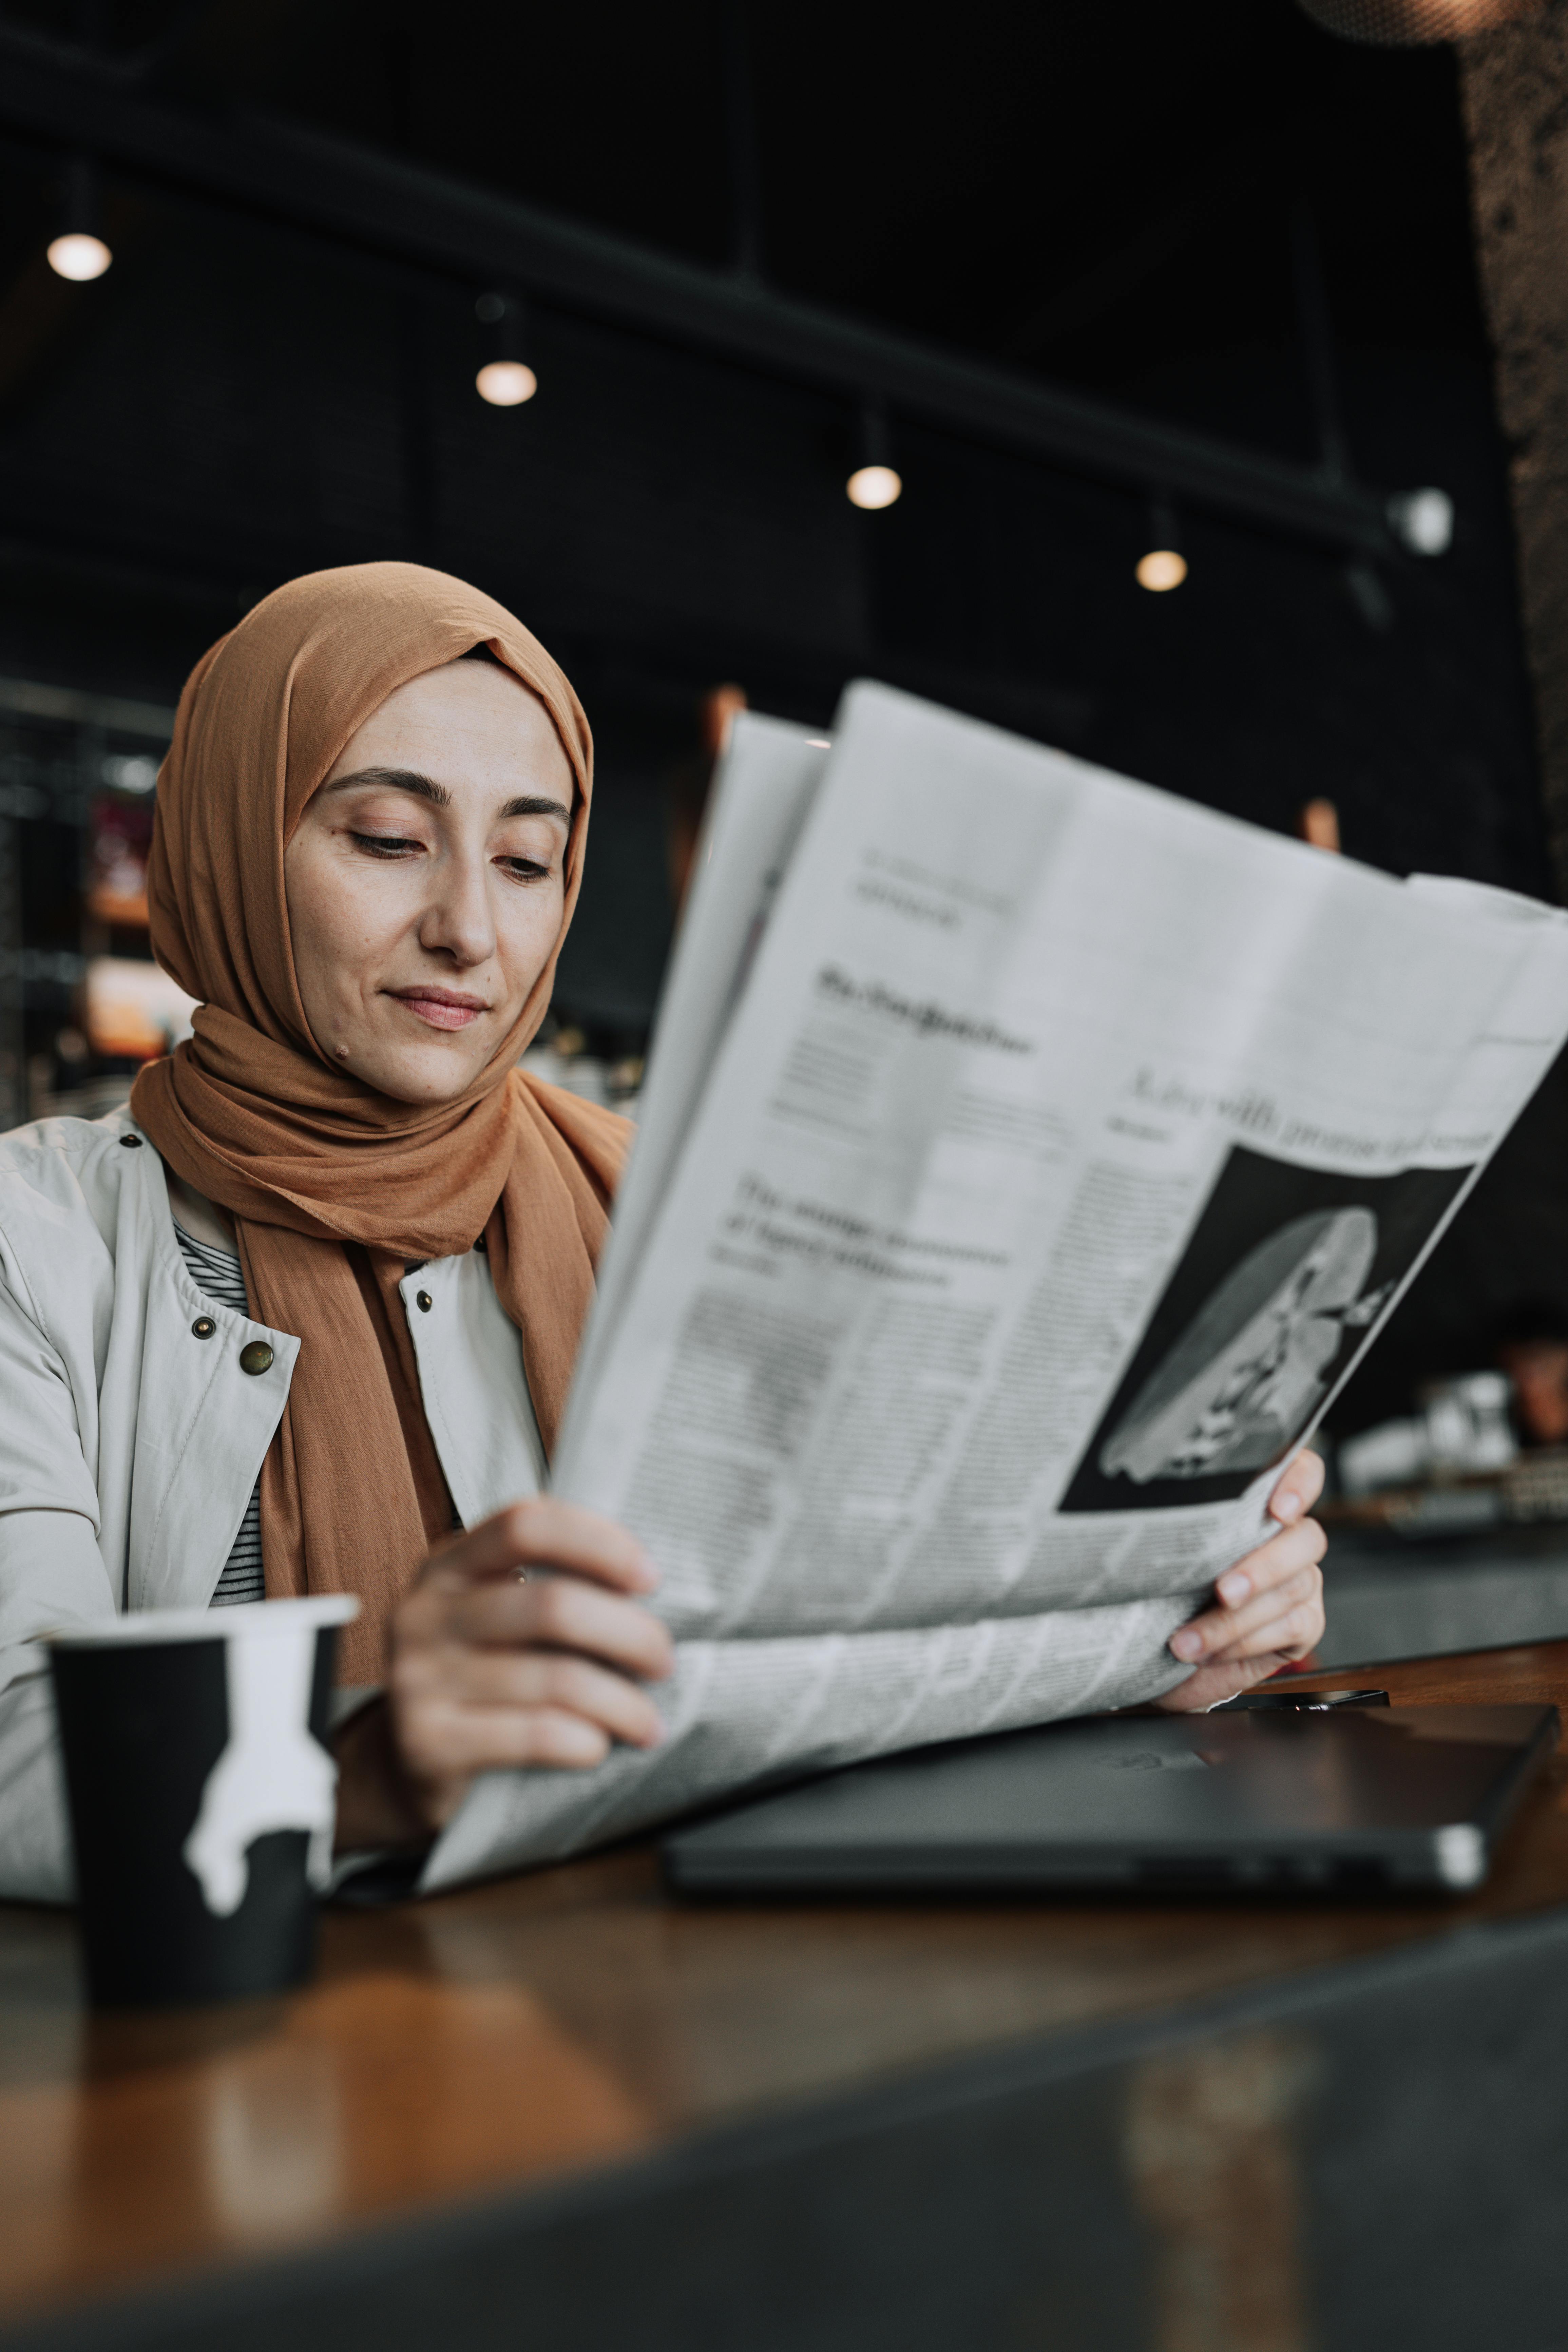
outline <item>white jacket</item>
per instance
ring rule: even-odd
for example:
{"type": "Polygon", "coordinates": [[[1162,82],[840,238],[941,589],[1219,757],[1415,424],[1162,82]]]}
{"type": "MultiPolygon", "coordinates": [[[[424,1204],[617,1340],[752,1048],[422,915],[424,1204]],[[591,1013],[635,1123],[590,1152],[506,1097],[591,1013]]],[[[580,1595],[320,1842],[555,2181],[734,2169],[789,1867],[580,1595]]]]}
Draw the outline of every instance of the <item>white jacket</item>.
{"type": "MultiPolygon", "coordinates": [[[[72,1894],[68,1829],[42,1633],[132,1610],[207,1605],[218,1580],[285,1402],[300,1342],[213,1303],[194,1284],[176,1243],[163,1164],[127,1114],[95,1122],[54,1118],[0,1137],[0,1897],[65,1900],[72,1894]],[[254,1376],[241,1370],[240,1350],[256,1339],[271,1344],[271,1367],[254,1376]],[[216,1326],[205,1339],[194,1328],[205,1318],[216,1326]]],[[[425,1263],[401,1284],[428,1424],[459,1518],[468,1526],[541,1485],[544,1462],[516,1333],[496,1298],[483,1254],[425,1263]]]]}

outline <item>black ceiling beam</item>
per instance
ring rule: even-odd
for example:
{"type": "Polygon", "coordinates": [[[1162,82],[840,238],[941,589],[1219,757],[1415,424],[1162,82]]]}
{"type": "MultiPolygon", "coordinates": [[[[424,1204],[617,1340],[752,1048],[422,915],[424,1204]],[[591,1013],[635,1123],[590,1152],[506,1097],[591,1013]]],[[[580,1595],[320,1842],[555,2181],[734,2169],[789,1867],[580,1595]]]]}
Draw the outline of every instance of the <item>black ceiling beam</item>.
{"type": "Polygon", "coordinates": [[[807,304],[746,276],[694,265],[384,153],[271,116],[194,114],[145,92],[132,70],[10,27],[0,29],[0,121],[30,138],[85,149],[152,183],[201,194],[356,248],[379,253],[473,283],[514,282],[566,308],[851,399],[869,394],[903,415],[1086,476],[1340,549],[1387,553],[1395,546],[1382,492],[1113,407],[807,304]]]}

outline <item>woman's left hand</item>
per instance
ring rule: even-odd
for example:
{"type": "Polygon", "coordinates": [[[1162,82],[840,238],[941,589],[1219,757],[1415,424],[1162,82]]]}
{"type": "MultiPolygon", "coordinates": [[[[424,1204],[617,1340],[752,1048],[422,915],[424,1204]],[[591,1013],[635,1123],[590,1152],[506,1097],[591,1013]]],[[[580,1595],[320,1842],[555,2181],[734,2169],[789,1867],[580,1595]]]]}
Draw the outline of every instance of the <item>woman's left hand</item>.
{"type": "Polygon", "coordinates": [[[1201,1711],[1258,1683],[1285,1664],[1308,1656],[1322,1635],[1325,1624],[1321,1563],[1327,1543],[1322,1527],[1306,1516],[1323,1487],[1324,1465],[1318,1455],[1304,1450],[1286,1467],[1270,1498],[1269,1512],[1282,1529],[1218,1579],[1215,1588],[1216,1605],[1177,1630],[1168,1644],[1175,1657],[1196,1664],[1196,1672],[1155,1704],[1168,1711],[1201,1711]]]}

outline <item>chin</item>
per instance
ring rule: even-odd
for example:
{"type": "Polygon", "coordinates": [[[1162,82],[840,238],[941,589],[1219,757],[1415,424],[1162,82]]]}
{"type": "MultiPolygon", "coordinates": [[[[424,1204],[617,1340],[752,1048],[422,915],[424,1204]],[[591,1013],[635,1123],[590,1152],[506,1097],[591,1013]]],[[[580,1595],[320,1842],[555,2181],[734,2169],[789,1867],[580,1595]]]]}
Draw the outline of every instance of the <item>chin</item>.
{"type": "Polygon", "coordinates": [[[395,1100],[419,1105],[437,1105],[458,1098],[472,1083],[484,1065],[470,1056],[458,1057],[437,1050],[415,1055],[400,1055],[383,1061],[367,1058],[363,1065],[348,1065],[363,1081],[395,1100]]]}

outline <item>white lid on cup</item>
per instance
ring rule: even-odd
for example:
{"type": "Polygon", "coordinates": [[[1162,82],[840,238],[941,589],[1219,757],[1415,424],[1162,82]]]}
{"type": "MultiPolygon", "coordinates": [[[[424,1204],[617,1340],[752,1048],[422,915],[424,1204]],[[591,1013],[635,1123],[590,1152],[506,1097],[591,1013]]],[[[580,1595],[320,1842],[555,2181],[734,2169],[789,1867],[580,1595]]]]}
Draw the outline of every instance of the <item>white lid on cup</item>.
{"type": "Polygon", "coordinates": [[[60,1647],[110,1647],[232,1637],[263,1638],[345,1623],[359,1615],[361,1604],[356,1595],[335,1593],[252,1602],[217,1608],[132,1611],[111,1618],[49,1630],[37,1637],[43,1643],[60,1647]]]}

